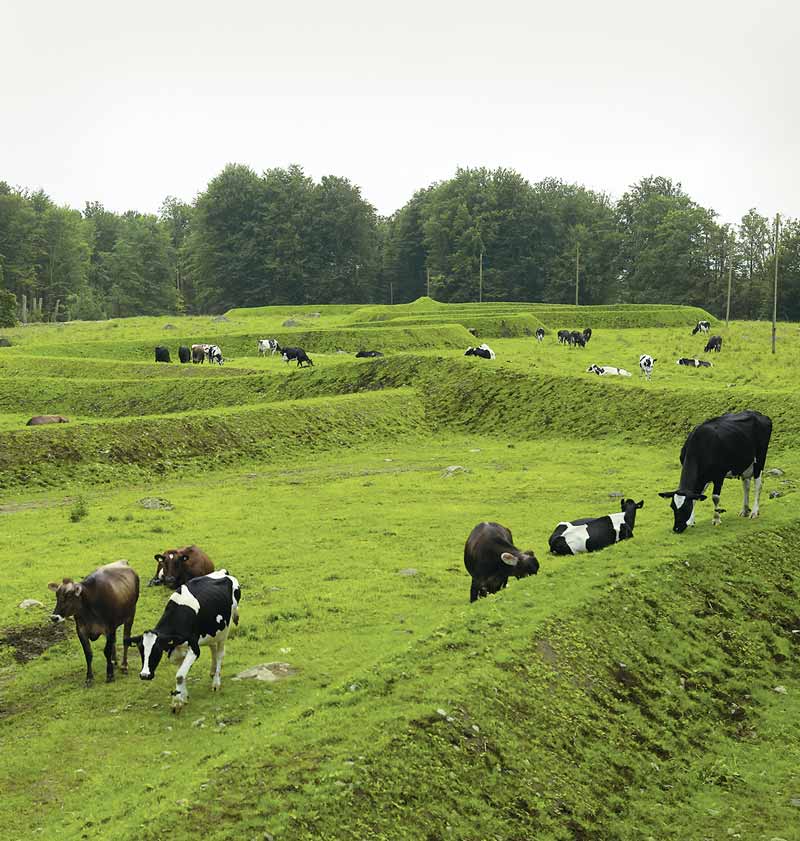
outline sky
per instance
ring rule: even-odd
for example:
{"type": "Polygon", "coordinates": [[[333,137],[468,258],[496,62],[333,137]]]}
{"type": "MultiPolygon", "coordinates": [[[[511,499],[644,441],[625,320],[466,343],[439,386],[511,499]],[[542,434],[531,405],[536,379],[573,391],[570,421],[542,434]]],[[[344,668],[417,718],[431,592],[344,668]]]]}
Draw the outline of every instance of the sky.
{"type": "Polygon", "coordinates": [[[42,188],[55,202],[82,209],[86,201],[99,201],[112,211],[155,212],[168,194],[190,202],[228,162],[247,164],[257,172],[297,163],[314,179],[330,174],[349,178],[382,215],[403,206],[417,189],[453,176],[458,167],[514,168],[531,182],[554,177],[619,197],[631,184],[648,175],[666,175],[679,182],[694,200],[717,211],[721,222],[736,222],[753,206],[765,215],[800,217],[800,4],[786,0],[677,0],[660,4],[629,0],[528,2],[453,0],[364,1],[141,0],[135,3],[0,0],[0,180],[32,190],[42,188]]]}

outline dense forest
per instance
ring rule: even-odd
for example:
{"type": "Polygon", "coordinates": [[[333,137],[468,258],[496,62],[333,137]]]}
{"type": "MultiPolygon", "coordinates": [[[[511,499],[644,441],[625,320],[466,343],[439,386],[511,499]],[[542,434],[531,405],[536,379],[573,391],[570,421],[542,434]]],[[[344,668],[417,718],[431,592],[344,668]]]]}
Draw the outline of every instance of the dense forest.
{"type": "MultiPolygon", "coordinates": [[[[574,302],[577,266],[580,303],[654,302],[695,304],[723,316],[729,272],[732,278],[732,317],[753,319],[771,316],[775,250],[773,222],[751,209],[737,225],[719,224],[714,211],[696,204],[671,178],[648,176],[617,199],[554,179],[531,184],[511,169],[459,169],[452,179],[423,188],[390,217],[382,218],[349,180],[327,175],[317,183],[296,166],[257,173],[245,165],[229,164],[191,204],[167,196],[157,215],[108,212],[100,202],[88,202],[82,211],[56,205],[43,191],[31,192],[0,181],[0,324],[21,321],[53,321],[169,313],[216,313],[232,307],[277,304],[408,301],[428,293],[439,301],[495,300],[574,302]]],[[[800,221],[788,219],[782,223],[779,253],[779,318],[800,321],[800,221]]]]}

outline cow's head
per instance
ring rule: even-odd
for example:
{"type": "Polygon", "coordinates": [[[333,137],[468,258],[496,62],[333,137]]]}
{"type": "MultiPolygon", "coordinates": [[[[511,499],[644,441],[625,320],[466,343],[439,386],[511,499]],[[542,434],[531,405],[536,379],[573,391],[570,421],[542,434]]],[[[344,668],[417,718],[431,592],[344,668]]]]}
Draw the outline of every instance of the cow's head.
{"type": "Polygon", "coordinates": [[[56,593],[56,606],[50,618],[55,623],[62,622],[68,617],[76,615],[80,610],[82,605],[83,585],[65,577],[60,585],[51,581],[47,588],[56,593]]]}
{"type": "Polygon", "coordinates": [[[182,577],[185,562],[189,560],[189,556],[179,550],[171,550],[164,556],[163,567],[163,578],[164,584],[174,589],[176,589],[182,577]]]}
{"type": "Polygon", "coordinates": [[[685,532],[692,514],[695,501],[702,501],[706,499],[706,495],[702,494],[677,490],[677,491],[663,492],[659,493],[660,497],[671,499],[671,505],[674,515],[674,520],[673,531],[677,533],[685,532]]]}
{"type": "Polygon", "coordinates": [[[631,533],[632,533],[635,523],[636,511],[644,507],[644,503],[643,499],[636,503],[633,499],[623,499],[621,502],[621,511],[625,514],[624,521],[631,533]]]}
{"type": "Polygon", "coordinates": [[[539,569],[539,563],[532,549],[524,552],[505,552],[501,554],[500,558],[507,573],[519,578],[537,574],[539,569]]]}
{"type": "Polygon", "coordinates": [[[154,631],[149,630],[138,636],[124,638],[123,643],[126,647],[133,645],[137,646],[142,662],[142,668],[139,675],[142,680],[150,680],[154,678],[157,667],[165,651],[170,652],[169,640],[163,639],[154,631]]]}

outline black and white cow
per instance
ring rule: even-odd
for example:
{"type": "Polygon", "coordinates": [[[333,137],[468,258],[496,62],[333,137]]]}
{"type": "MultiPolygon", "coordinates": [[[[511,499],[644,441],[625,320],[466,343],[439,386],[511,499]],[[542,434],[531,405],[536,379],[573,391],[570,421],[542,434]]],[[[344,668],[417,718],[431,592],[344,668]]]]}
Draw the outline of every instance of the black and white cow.
{"type": "Polygon", "coordinates": [[[536,340],[540,343],[542,342],[545,335],[545,330],[539,326],[535,332],[535,336],[536,340]]]}
{"type": "Polygon", "coordinates": [[[313,361],[308,356],[304,349],[295,347],[282,348],[282,359],[287,363],[293,360],[297,362],[297,367],[303,367],[304,362],[306,367],[313,366],[313,361]]]}
{"type": "Polygon", "coordinates": [[[168,348],[163,346],[156,346],[155,349],[155,361],[161,363],[171,363],[170,354],[168,348]]]}
{"type": "Polygon", "coordinates": [[[470,603],[506,587],[509,576],[520,578],[538,573],[539,563],[533,551],[520,552],[514,545],[510,530],[500,524],[492,522],[482,522],[474,527],[465,543],[464,554],[464,564],[472,579],[470,591],[470,603]]]}
{"type": "Polygon", "coordinates": [[[632,376],[631,373],[624,369],[611,366],[599,366],[594,364],[587,367],[587,373],[594,373],[600,376],[607,376],[614,375],[626,377],[632,376]]]}
{"type": "Polygon", "coordinates": [[[704,352],[708,352],[713,351],[720,352],[722,347],[723,340],[721,336],[712,336],[708,341],[704,349],[704,352]]]}
{"type": "Polygon", "coordinates": [[[277,352],[281,351],[278,341],[275,339],[267,338],[258,340],[258,350],[259,356],[263,356],[267,354],[273,355],[277,352]]]}
{"type": "Polygon", "coordinates": [[[177,713],[187,701],[186,678],[191,667],[200,655],[200,646],[209,646],[211,653],[212,691],[217,691],[221,684],[221,671],[227,637],[232,623],[238,625],[239,618],[238,607],[241,597],[240,583],[224,569],[203,576],[191,579],[170,596],[163,613],[155,627],[138,636],[126,638],[125,645],[134,644],[138,647],[142,661],[141,680],[153,680],[158,665],[164,654],[179,666],[176,677],[176,687],[173,693],[172,711],[177,713]]]}
{"type": "Polygon", "coordinates": [[[560,555],[573,555],[582,552],[590,552],[599,550],[625,539],[633,537],[636,513],[644,504],[643,500],[636,502],[632,499],[623,499],[620,512],[596,518],[586,518],[568,522],[564,521],[558,524],[549,539],[550,552],[560,555]]]}
{"type": "Polygon", "coordinates": [[[644,374],[647,380],[650,380],[652,374],[654,363],[658,360],[647,354],[642,354],[639,358],[639,366],[642,374],[644,374]]]}
{"type": "Polygon", "coordinates": [[[698,368],[699,367],[712,367],[712,363],[708,361],[702,360],[695,358],[681,358],[675,363],[681,366],[686,366],[698,368]]]}
{"type": "Polygon", "coordinates": [[[359,350],[355,355],[356,358],[374,358],[381,357],[384,355],[382,352],[375,350],[359,350]]]}
{"type": "Polygon", "coordinates": [[[706,320],[699,320],[696,325],[692,331],[692,336],[700,332],[704,334],[708,333],[710,329],[710,322],[706,320]]]}
{"type": "Polygon", "coordinates": [[[564,344],[570,344],[570,335],[571,337],[570,331],[566,330],[559,330],[557,334],[558,339],[559,343],[564,344]]]}
{"type": "Polygon", "coordinates": [[[477,356],[486,359],[495,359],[496,357],[495,352],[485,343],[477,347],[469,347],[465,352],[464,356],[477,356]]]}
{"type": "Polygon", "coordinates": [[[758,517],[759,501],[763,472],[772,430],[772,422],[770,418],[756,411],[748,410],[740,413],[729,413],[703,422],[691,431],[680,453],[682,472],[677,490],[659,493],[661,497],[671,499],[671,507],[674,513],[674,532],[681,533],[690,525],[694,525],[694,502],[707,499],[704,490],[709,483],[713,483],[712,499],[715,507],[712,525],[720,525],[720,514],[725,512],[719,506],[721,491],[725,478],[741,477],[743,484],[744,498],[740,516],[758,517]],[[755,479],[755,498],[752,511],[749,506],[749,489],[751,479],[755,479]]]}
{"type": "Polygon", "coordinates": [[[587,341],[583,333],[576,331],[572,331],[570,334],[569,343],[571,346],[585,348],[587,341]]]}
{"type": "Polygon", "coordinates": [[[592,336],[592,329],[590,328],[585,328],[583,331],[583,335],[586,343],[588,343],[592,336]]]}
{"type": "Polygon", "coordinates": [[[219,346],[215,345],[210,345],[206,351],[208,360],[210,364],[215,362],[221,366],[224,362],[222,352],[219,346]]]}

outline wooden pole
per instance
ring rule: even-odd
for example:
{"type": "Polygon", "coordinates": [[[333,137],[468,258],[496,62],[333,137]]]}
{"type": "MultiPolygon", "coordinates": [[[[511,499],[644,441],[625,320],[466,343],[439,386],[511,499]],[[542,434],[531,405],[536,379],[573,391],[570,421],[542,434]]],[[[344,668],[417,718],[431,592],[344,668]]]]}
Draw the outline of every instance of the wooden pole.
{"type": "Polygon", "coordinates": [[[726,313],[726,327],[730,326],[729,325],[729,318],[731,297],[732,279],[732,265],[729,265],[728,282],[727,296],[726,313]]]}
{"type": "Polygon", "coordinates": [[[576,264],[575,287],[575,305],[578,306],[579,304],[579,269],[580,247],[579,241],[576,246],[576,264]]]}
{"type": "Polygon", "coordinates": [[[430,268],[426,266],[426,271],[427,297],[430,297],[430,268]]]}
{"type": "Polygon", "coordinates": [[[778,272],[779,243],[780,215],[776,213],[775,224],[775,260],[774,283],[773,311],[772,324],[772,353],[776,354],[776,331],[777,309],[778,272]]]}
{"type": "Polygon", "coordinates": [[[483,248],[480,252],[479,277],[479,303],[482,303],[482,297],[483,275],[483,248]]]}
{"type": "Polygon", "coordinates": [[[390,280],[389,286],[390,284],[390,305],[393,305],[393,284],[390,280]]]}

